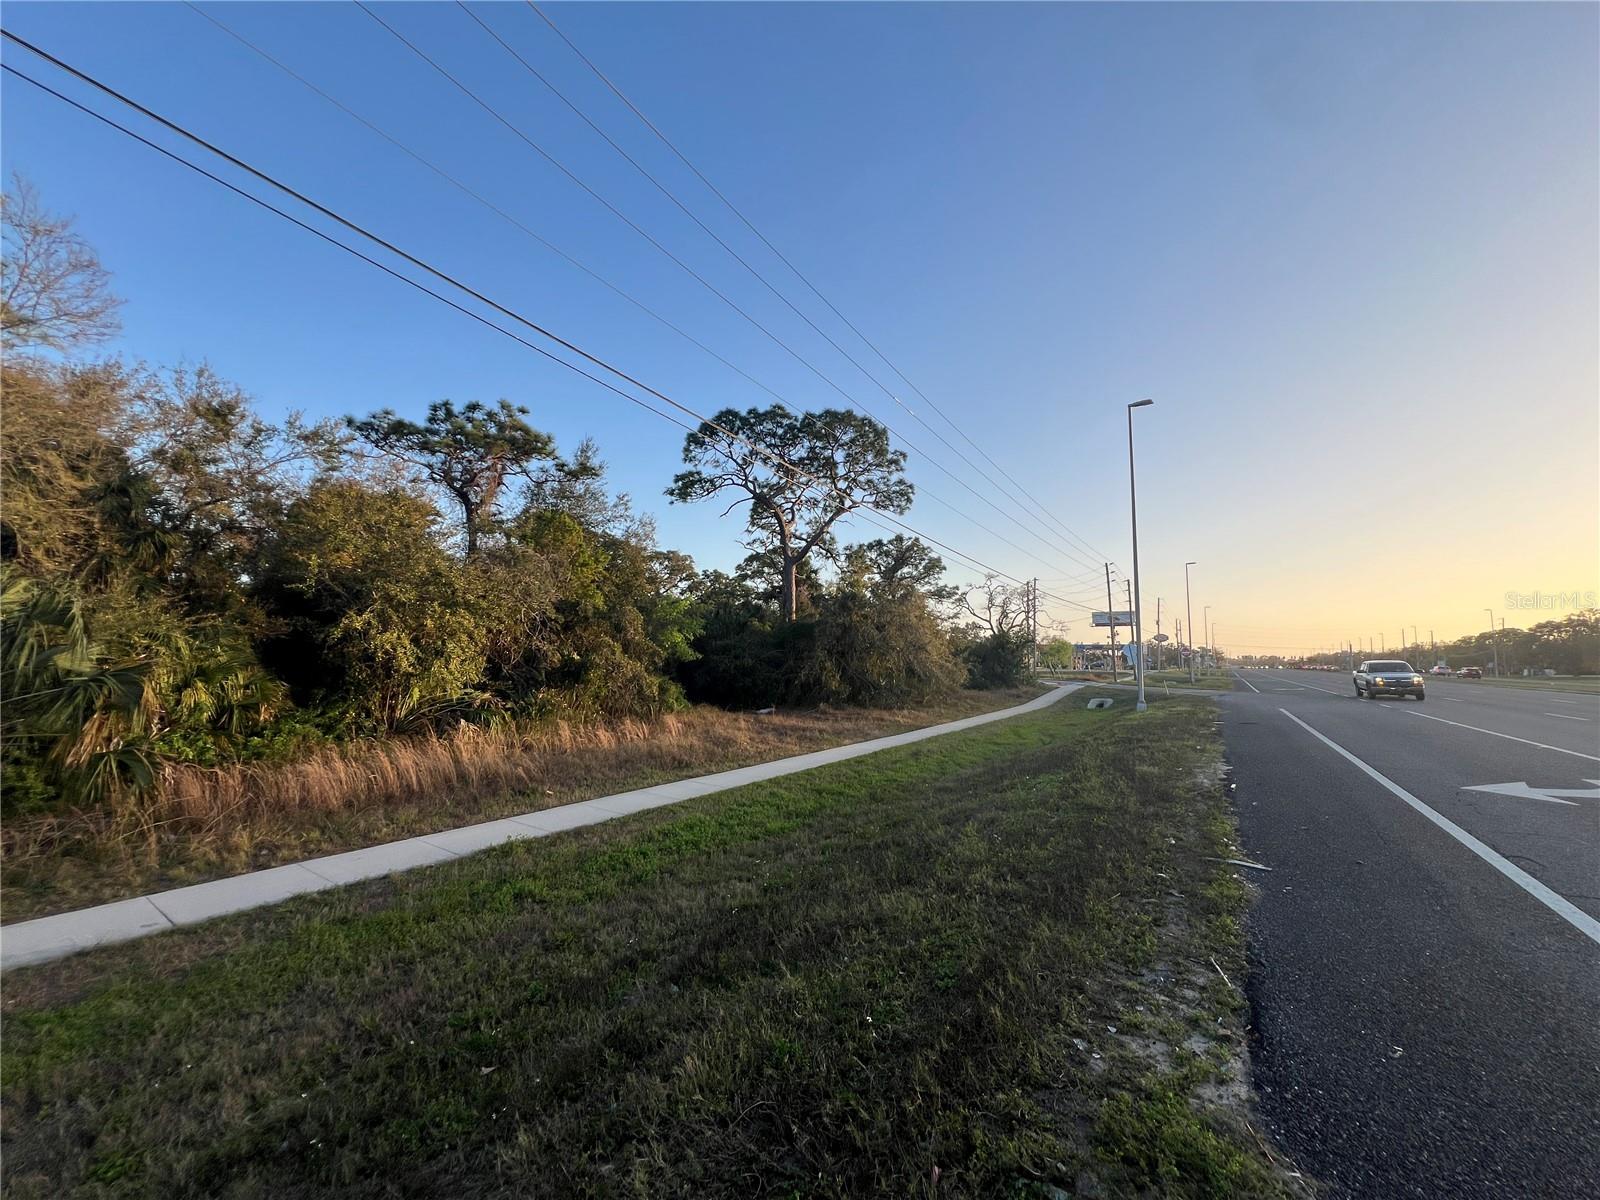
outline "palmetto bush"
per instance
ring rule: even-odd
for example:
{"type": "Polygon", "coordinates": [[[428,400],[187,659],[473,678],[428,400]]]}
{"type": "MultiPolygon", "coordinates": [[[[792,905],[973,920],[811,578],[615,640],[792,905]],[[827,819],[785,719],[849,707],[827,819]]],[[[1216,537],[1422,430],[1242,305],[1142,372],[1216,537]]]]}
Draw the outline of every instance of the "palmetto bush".
{"type": "Polygon", "coordinates": [[[68,803],[122,807],[149,793],[159,783],[158,761],[180,747],[185,736],[233,740],[255,730],[284,706],[283,687],[257,665],[247,651],[207,630],[162,629],[139,654],[118,656],[93,638],[81,596],[68,584],[37,580],[7,569],[0,579],[0,693],[5,698],[0,732],[8,768],[39,778],[68,803]]]}

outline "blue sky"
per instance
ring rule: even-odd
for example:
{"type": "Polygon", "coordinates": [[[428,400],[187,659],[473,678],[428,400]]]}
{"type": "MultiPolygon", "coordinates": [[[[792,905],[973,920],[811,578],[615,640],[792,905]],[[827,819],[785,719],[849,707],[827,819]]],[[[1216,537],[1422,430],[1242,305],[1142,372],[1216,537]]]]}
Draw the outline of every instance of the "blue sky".
{"type": "MultiPolygon", "coordinates": [[[[1144,598],[1181,604],[1183,561],[1197,558],[1195,607],[1210,603],[1225,648],[1307,648],[1418,625],[1445,635],[1479,628],[1507,592],[1596,587],[1600,87],[1595,6],[1489,5],[558,5],[553,19],[931,399],[1091,545],[1129,568],[1124,403],[1149,394],[1158,405],[1138,414],[1144,598]]],[[[51,207],[76,214],[128,299],[118,351],[156,363],[207,360],[275,413],[421,412],[430,400],[511,397],[566,446],[594,435],[621,486],[658,517],[663,542],[725,567],[742,553],[718,506],[668,507],[660,492],[679,465],[680,432],[7,78],[4,85],[4,167],[28,174],[51,207]]],[[[703,411],[771,399],[366,130],[182,5],[8,3],[5,25],[703,411]]],[[[844,405],[840,395],[623,225],[353,5],[207,5],[221,19],[800,406],[844,405]]],[[[1017,576],[1079,577],[1091,569],[973,498],[994,491],[686,219],[454,5],[379,5],[381,14],[912,444],[916,526],[1017,576]],[[1035,553],[1030,558],[938,503],[935,495],[1035,553]]],[[[499,3],[476,11],[886,384],[892,377],[667,152],[524,5],[499,3]]],[[[1104,592],[1062,581],[1060,595],[1103,608],[1104,592]]],[[[1053,612],[1086,636],[1081,610],[1057,602],[1053,612]]],[[[5,61],[53,78],[10,45],[5,61]]]]}

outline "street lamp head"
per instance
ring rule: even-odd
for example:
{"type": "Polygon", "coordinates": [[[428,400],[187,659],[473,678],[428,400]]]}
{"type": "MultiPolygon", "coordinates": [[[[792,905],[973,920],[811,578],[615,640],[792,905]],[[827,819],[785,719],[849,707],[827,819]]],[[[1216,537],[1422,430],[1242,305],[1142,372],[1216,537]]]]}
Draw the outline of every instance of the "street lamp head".
{"type": "Polygon", "coordinates": [[[1138,401],[1129,403],[1127,407],[1131,409],[1144,407],[1154,405],[1153,399],[1146,398],[1138,401]]]}
{"type": "Polygon", "coordinates": [[[1194,565],[1197,565],[1197,560],[1191,560],[1184,564],[1186,567],[1194,565]]]}

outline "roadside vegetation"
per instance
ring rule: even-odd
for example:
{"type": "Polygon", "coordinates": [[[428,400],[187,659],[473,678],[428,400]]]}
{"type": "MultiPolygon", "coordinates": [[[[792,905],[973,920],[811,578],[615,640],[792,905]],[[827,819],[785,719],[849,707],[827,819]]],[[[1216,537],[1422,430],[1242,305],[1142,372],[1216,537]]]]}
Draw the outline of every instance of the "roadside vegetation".
{"type": "Polygon", "coordinates": [[[5,197],[0,547],[0,756],[7,919],[157,879],[200,877],[501,812],[509,797],[579,795],[668,769],[686,774],[785,750],[788,735],[689,707],[747,710],[841,708],[936,713],[1001,702],[959,699],[963,688],[1008,689],[1024,683],[1022,645],[1013,624],[986,622],[943,581],[944,562],[904,535],[841,545],[844,520],[864,507],[903,513],[914,493],[884,428],[849,411],[725,410],[684,439],[682,473],[660,484],[673,502],[716,501],[743,515],[746,557],[733,572],[705,570],[658,541],[651,520],[609,485],[598,445],[558,446],[523,404],[438,398],[418,420],[389,409],[320,420],[264,418],[245,391],[205,365],[168,369],[92,355],[116,327],[117,301],[92,250],[20,180],[5,197]],[[784,455],[782,467],[752,447],[757,442],[784,455]]]}
{"type": "MultiPolygon", "coordinates": [[[[1219,669],[1201,669],[1196,672],[1195,680],[1192,685],[1187,670],[1174,669],[1150,670],[1146,675],[1147,692],[1156,688],[1191,689],[1218,691],[1230,691],[1234,689],[1235,679],[1232,669],[1224,667],[1219,669]]],[[[1135,682],[1132,678],[1125,677],[1123,682],[1135,682]]]]}
{"type": "MultiPolygon", "coordinates": [[[[1382,653],[1354,650],[1355,661],[1382,658],[1402,659],[1423,670],[1441,662],[1454,669],[1475,666],[1485,671],[1485,681],[1507,686],[1560,687],[1583,691],[1600,690],[1600,609],[1590,607],[1553,619],[1537,622],[1527,628],[1501,627],[1447,641],[1401,646],[1382,653]],[[1491,677],[1495,662],[1500,665],[1501,679],[1491,677]],[[1526,677],[1519,674],[1524,668],[1539,672],[1526,677]],[[1542,675],[1545,670],[1556,672],[1554,676],[1542,675]]],[[[1298,657],[1244,655],[1237,660],[1244,664],[1277,667],[1316,665],[1348,670],[1349,659],[1343,650],[1298,657]]]]}
{"type": "MultiPolygon", "coordinates": [[[[1234,687],[1234,677],[1231,670],[1199,670],[1192,685],[1187,670],[1166,669],[1159,671],[1152,669],[1145,674],[1147,692],[1157,689],[1175,689],[1209,691],[1231,691],[1234,687]]],[[[1114,682],[1109,671],[1077,671],[1064,669],[1040,671],[1040,678],[1135,686],[1138,679],[1131,670],[1120,670],[1114,682]]]]}
{"type": "Polygon", "coordinates": [[[1544,691],[1568,692],[1593,695],[1600,694],[1600,675],[1584,676],[1530,677],[1507,677],[1497,678],[1486,676],[1480,680],[1472,680],[1473,684],[1483,683],[1492,686],[1544,691]]]}
{"type": "Polygon", "coordinates": [[[1281,1196],[1295,1184],[1248,1123],[1243,1055],[1243,884],[1222,860],[1233,854],[1214,708],[1201,699],[1162,699],[1137,718],[1122,694],[1110,712],[1087,713],[1079,698],[1029,716],[242,916],[9,974],[4,1052],[7,1195],[18,1197],[497,1195],[648,1196],[1281,1196]]]}
{"type": "Polygon", "coordinates": [[[10,824],[1,903],[12,921],[586,799],[896,733],[1024,703],[1045,689],[1035,686],[962,691],[923,706],[901,710],[825,708],[750,715],[699,705],[657,717],[492,727],[464,724],[436,734],[354,741],[322,747],[292,760],[239,763],[218,767],[168,765],[161,788],[141,810],[142,825],[122,824],[110,813],[43,814],[10,824]]]}

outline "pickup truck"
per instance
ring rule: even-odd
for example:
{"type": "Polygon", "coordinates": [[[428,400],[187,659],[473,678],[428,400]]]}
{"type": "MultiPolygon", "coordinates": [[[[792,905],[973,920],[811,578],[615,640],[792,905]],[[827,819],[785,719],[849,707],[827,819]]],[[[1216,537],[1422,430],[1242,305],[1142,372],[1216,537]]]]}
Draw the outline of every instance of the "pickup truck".
{"type": "Polygon", "coordinates": [[[1360,664],[1353,676],[1356,695],[1362,698],[1377,698],[1387,695],[1401,696],[1414,695],[1420,701],[1425,700],[1425,680],[1409,663],[1398,660],[1371,660],[1360,664]]]}

